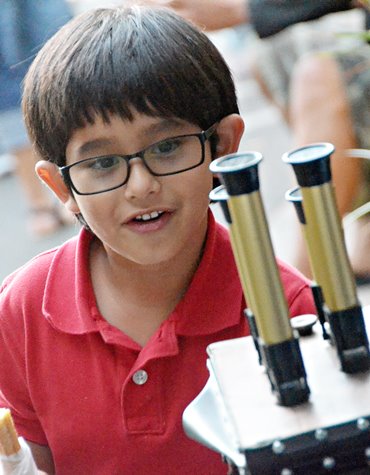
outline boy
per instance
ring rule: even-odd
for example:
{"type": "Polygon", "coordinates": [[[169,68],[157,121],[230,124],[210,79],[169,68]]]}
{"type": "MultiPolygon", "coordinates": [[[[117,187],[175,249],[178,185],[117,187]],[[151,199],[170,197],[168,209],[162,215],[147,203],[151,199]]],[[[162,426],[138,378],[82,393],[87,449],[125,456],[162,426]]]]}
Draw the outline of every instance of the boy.
{"type": "MultiPolygon", "coordinates": [[[[207,381],[206,346],[212,342],[250,334],[242,312],[245,305],[226,230],[215,222],[208,208],[208,195],[213,185],[208,163],[215,157],[236,151],[243,131],[231,75],[223,59],[207,37],[173,13],[136,7],[89,11],[71,21],[44,46],[31,67],[25,81],[24,112],[29,133],[42,160],[37,164],[37,173],[62,202],[85,224],[80,234],[58,248],[42,254],[5,280],[0,295],[0,405],[10,407],[19,433],[29,442],[39,468],[49,473],[68,474],[226,474],[227,468],[219,455],[185,437],[181,424],[182,411],[198,394],[207,381]]],[[[281,263],[280,267],[292,316],[314,311],[308,284],[296,271],[281,263]]]]}

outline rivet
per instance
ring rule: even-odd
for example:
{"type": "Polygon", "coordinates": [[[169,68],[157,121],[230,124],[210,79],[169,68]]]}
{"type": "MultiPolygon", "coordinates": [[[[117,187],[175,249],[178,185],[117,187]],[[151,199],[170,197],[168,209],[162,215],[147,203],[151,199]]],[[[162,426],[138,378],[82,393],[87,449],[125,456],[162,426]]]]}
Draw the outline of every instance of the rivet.
{"type": "Polygon", "coordinates": [[[293,471],[291,469],[287,468],[283,468],[281,471],[281,475],[293,475],[293,471]]]}
{"type": "Polygon", "coordinates": [[[328,435],[328,431],[324,429],[317,429],[315,432],[315,436],[316,440],[321,441],[327,439],[328,435]]]}
{"type": "Polygon", "coordinates": [[[323,460],[322,464],[324,468],[329,470],[330,469],[334,468],[335,464],[335,459],[332,457],[325,457],[323,460]]]}
{"type": "Polygon", "coordinates": [[[273,442],[272,447],[272,451],[276,454],[280,454],[284,452],[285,448],[285,446],[281,441],[277,440],[273,442]]]}
{"type": "Polygon", "coordinates": [[[368,429],[370,424],[368,420],[362,417],[357,420],[357,428],[362,431],[364,431],[368,429]]]}
{"type": "Polygon", "coordinates": [[[370,460],[370,447],[367,447],[365,450],[365,454],[366,458],[370,460]]]}

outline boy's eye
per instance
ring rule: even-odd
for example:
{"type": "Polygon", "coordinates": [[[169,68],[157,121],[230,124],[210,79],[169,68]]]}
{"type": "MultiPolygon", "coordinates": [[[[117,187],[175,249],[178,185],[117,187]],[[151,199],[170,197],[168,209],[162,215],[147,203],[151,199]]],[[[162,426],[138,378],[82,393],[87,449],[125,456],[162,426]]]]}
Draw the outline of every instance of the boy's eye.
{"type": "Polygon", "coordinates": [[[149,148],[148,151],[149,155],[161,156],[162,155],[169,155],[175,153],[181,145],[181,140],[179,139],[169,139],[158,143],[149,148]]]}
{"type": "Polygon", "coordinates": [[[101,157],[93,159],[92,158],[89,164],[89,167],[96,170],[106,170],[119,165],[120,161],[120,158],[116,156],[104,156],[106,157],[101,157]]]}

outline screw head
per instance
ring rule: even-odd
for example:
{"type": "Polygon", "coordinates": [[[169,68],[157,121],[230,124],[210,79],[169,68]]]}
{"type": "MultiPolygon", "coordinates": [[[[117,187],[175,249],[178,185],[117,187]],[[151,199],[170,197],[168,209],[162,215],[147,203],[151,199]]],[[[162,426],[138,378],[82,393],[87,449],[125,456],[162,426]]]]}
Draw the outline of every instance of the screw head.
{"type": "Polygon", "coordinates": [[[325,457],[322,462],[323,468],[327,469],[328,470],[334,468],[335,464],[335,459],[332,457],[325,457]]]}
{"type": "Polygon", "coordinates": [[[325,429],[317,429],[315,432],[315,436],[316,440],[321,441],[327,439],[328,435],[328,431],[325,429]]]}
{"type": "Polygon", "coordinates": [[[362,417],[357,420],[357,428],[362,431],[369,429],[370,423],[366,418],[362,418],[362,417]]]}
{"type": "Polygon", "coordinates": [[[278,440],[275,440],[272,445],[272,450],[275,454],[279,454],[283,453],[285,449],[285,444],[278,440]]]}

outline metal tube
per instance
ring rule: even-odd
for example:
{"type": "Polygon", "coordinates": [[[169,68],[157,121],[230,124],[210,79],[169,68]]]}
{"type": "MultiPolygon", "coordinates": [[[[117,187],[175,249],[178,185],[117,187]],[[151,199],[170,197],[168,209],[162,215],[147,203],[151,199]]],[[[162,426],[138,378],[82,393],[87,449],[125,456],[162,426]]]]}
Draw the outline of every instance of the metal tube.
{"type": "Polygon", "coordinates": [[[229,225],[230,240],[234,257],[236,262],[239,277],[245,298],[249,308],[245,309],[244,312],[250,328],[251,335],[253,338],[256,350],[258,354],[259,363],[262,364],[262,358],[259,340],[259,329],[254,315],[251,309],[250,301],[251,301],[253,292],[250,287],[251,279],[248,278],[248,266],[244,258],[243,247],[243,243],[238,238],[238,234],[235,232],[230,213],[228,203],[229,196],[224,186],[221,185],[211,191],[210,198],[212,202],[218,202],[221,206],[225,219],[229,225]]]}
{"type": "Polygon", "coordinates": [[[231,196],[229,200],[230,213],[233,217],[237,246],[239,248],[243,247],[243,255],[238,259],[244,261],[242,267],[249,270],[249,277],[244,277],[249,283],[250,291],[250,306],[255,316],[259,334],[266,345],[276,344],[292,338],[293,334],[289,319],[289,312],[273,250],[272,244],[260,195],[257,191],[246,195],[231,196]]]}
{"type": "Polygon", "coordinates": [[[218,202],[221,206],[225,219],[227,222],[230,235],[230,240],[234,257],[236,262],[239,277],[245,298],[250,306],[251,292],[249,285],[248,272],[242,250],[242,244],[238,238],[238,234],[235,232],[230,213],[228,203],[229,196],[224,186],[221,185],[211,191],[210,196],[211,201],[218,202]]]}
{"type": "Polygon", "coordinates": [[[334,190],[329,182],[320,186],[301,189],[306,219],[309,252],[315,277],[322,287],[326,304],[331,311],[337,311],[352,307],[358,304],[355,281],[344,242],[344,237],[340,222],[340,218],[335,203],[334,190]]]}
{"type": "Polygon", "coordinates": [[[344,235],[335,199],[334,189],[332,185],[330,162],[330,157],[334,150],[334,145],[327,143],[318,143],[297,149],[283,155],[283,160],[292,166],[302,193],[304,217],[304,234],[306,239],[314,276],[323,293],[326,309],[327,318],[334,336],[342,368],[346,372],[352,373],[367,370],[370,364],[370,359],[367,335],[361,308],[357,297],[355,281],[345,245],[344,235]]]}
{"type": "MultiPolygon", "coordinates": [[[[310,262],[310,266],[314,277],[314,281],[311,285],[312,292],[318,316],[322,329],[324,339],[326,340],[331,339],[325,327],[326,317],[323,307],[323,297],[322,290],[319,284],[317,275],[315,271],[318,268],[313,264],[311,256],[313,256],[312,251],[310,248],[310,242],[315,241],[309,234],[310,229],[307,225],[302,201],[302,193],[300,188],[296,187],[286,192],[285,197],[287,201],[293,203],[299,221],[301,225],[302,234],[303,234],[305,242],[309,249],[308,256],[310,262]]],[[[322,267],[322,261],[319,266],[322,267]]]]}
{"type": "Polygon", "coordinates": [[[330,144],[322,143],[300,148],[284,155],[283,160],[292,165],[300,186],[303,203],[305,222],[304,231],[309,253],[312,268],[315,279],[321,286],[326,304],[331,312],[340,311],[358,305],[355,281],[345,245],[344,236],[338,211],[331,179],[330,162],[330,156],[335,148],[330,144]]]}
{"type": "Polygon", "coordinates": [[[257,167],[262,159],[262,155],[254,152],[243,154],[234,154],[223,157],[211,163],[210,168],[212,172],[219,174],[219,178],[224,184],[229,196],[228,205],[232,223],[233,242],[237,250],[236,258],[243,285],[246,289],[250,307],[255,316],[260,338],[268,345],[279,343],[292,338],[293,334],[289,319],[289,313],[274,253],[264,210],[259,190],[258,172],[257,167]]]}
{"type": "Polygon", "coordinates": [[[227,155],[212,162],[210,166],[211,171],[216,174],[224,185],[229,196],[228,203],[229,222],[232,222],[232,243],[236,250],[235,257],[249,306],[254,315],[259,337],[262,360],[270,380],[272,389],[281,405],[290,406],[307,401],[309,392],[298,340],[294,335],[289,319],[289,311],[275,257],[262,201],[259,191],[258,165],[262,159],[262,155],[255,152],[227,155]]]}

